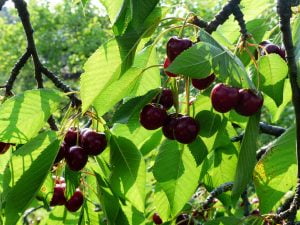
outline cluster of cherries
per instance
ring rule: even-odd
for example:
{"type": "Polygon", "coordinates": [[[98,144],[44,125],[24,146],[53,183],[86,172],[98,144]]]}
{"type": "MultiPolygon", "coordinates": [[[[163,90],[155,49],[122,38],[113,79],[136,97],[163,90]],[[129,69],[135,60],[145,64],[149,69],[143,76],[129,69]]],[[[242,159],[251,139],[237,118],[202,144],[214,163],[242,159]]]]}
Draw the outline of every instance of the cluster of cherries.
{"type": "MultiPolygon", "coordinates": [[[[179,225],[194,225],[194,223],[192,219],[190,219],[190,217],[186,214],[184,213],[177,216],[176,220],[176,224],[179,225]]],[[[158,213],[154,213],[152,217],[152,221],[156,224],[158,225],[163,223],[162,219],[161,218],[158,213]]]]}
{"type": "Polygon", "coordinates": [[[62,177],[54,177],[54,180],[55,184],[54,189],[53,196],[50,202],[50,206],[64,205],[67,209],[68,211],[73,212],[77,211],[82,205],[84,201],[84,196],[80,189],[78,187],[76,190],[70,198],[70,199],[67,200],[65,196],[65,190],[66,186],[65,179],[62,177]]]}
{"type": "Polygon", "coordinates": [[[172,140],[176,140],[182,143],[187,144],[193,142],[197,136],[199,129],[199,125],[197,121],[191,117],[182,115],[177,113],[167,114],[167,110],[173,106],[173,94],[171,90],[165,87],[160,94],[149,104],[143,107],[142,111],[140,113],[140,122],[143,127],[149,130],[154,130],[162,127],[162,130],[165,137],[172,140]]]}
{"type": "Polygon", "coordinates": [[[107,141],[105,133],[99,132],[94,131],[88,128],[85,128],[81,130],[71,127],[67,132],[58,154],[55,160],[55,164],[65,158],[67,164],[70,169],[74,171],[78,171],[82,169],[86,164],[88,160],[88,156],[94,156],[98,155],[103,152],[107,145],[107,141]]]}

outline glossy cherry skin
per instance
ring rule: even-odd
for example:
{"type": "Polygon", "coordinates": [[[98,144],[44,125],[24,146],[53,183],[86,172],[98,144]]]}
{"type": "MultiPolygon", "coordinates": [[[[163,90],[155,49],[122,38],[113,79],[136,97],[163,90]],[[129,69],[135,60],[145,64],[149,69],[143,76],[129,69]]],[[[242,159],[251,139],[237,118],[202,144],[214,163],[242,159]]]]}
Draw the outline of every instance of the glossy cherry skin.
{"type": "Polygon", "coordinates": [[[82,169],[86,164],[88,160],[88,155],[86,150],[79,146],[72,146],[66,154],[66,160],[67,164],[71,170],[78,171],[82,169]]]}
{"type": "Polygon", "coordinates": [[[166,110],[170,109],[173,105],[173,94],[171,90],[172,89],[166,88],[164,88],[161,93],[156,96],[156,98],[151,102],[161,104],[166,110]],[[158,100],[159,98],[159,102],[158,100]]]}
{"type": "Polygon", "coordinates": [[[172,77],[177,77],[177,75],[167,71],[166,70],[169,66],[171,63],[172,62],[168,59],[170,58],[166,58],[164,64],[164,71],[167,76],[172,77]]]}
{"type": "Polygon", "coordinates": [[[0,142],[0,154],[2,154],[6,153],[10,146],[10,144],[8,143],[0,142]]]}
{"type": "Polygon", "coordinates": [[[203,90],[209,87],[214,81],[216,77],[215,74],[212,74],[208,76],[208,77],[200,79],[192,79],[192,85],[196,88],[200,90],[203,90]]]}
{"type": "Polygon", "coordinates": [[[65,192],[65,183],[61,183],[63,184],[56,184],[54,188],[54,191],[53,196],[50,202],[50,206],[63,205],[66,203],[65,192]]]}
{"type": "Polygon", "coordinates": [[[73,212],[75,212],[83,205],[84,199],[83,193],[79,190],[76,190],[69,200],[67,201],[65,205],[68,210],[68,211],[73,212]]]}
{"type": "Polygon", "coordinates": [[[187,38],[182,38],[182,39],[178,37],[174,36],[175,37],[171,37],[167,43],[167,55],[169,59],[171,62],[180,54],[185,50],[191,47],[193,44],[191,40],[187,38]]]}
{"type": "Polygon", "coordinates": [[[77,144],[77,137],[78,133],[79,133],[75,127],[70,127],[72,128],[69,128],[65,136],[64,141],[68,146],[73,146],[77,144]]]}
{"type": "Polygon", "coordinates": [[[194,225],[194,223],[191,219],[191,221],[189,221],[189,216],[186,214],[180,214],[176,219],[176,225],[194,225]]]}
{"type": "Polygon", "coordinates": [[[144,106],[140,114],[140,122],[142,126],[146,129],[150,130],[154,130],[162,126],[163,126],[165,119],[166,121],[167,115],[166,110],[161,105],[152,103],[145,106],[144,106]]]}
{"type": "Polygon", "coordinates": [[[175,126],[176,128],[178,118],[183,116],[182,114],[178,114],[174,113],[169,115],[168,116],[162,128],[162,131],[165,137],[171,140],[173,140],[175,139],[174,132],[175,126]]]}
{"type": "Polygon", "coordinates": [[[63,142],[60,147],[59,151],[55,159],[54,164],[56,164],[61,161],[61,160],[65,158],[65,155],[69,148],[65,142],[63,142]]]}
{"type": "Polygon", "coordinates": [[[81,137],[81,146],[86,150],[89,155],[98,155],[104,151],[104,150],[107,146],[107,141],[105,133],[96,132],[91,130],[88,130],[84,132],[81,137]]]}
{"type": "Polygon", "coordinates": [[[193,142],[196,138],[200,129],[200,127],[198,123],[195,119],[188,116],[183,116],[179,118],[178,117],[176,125],[174,129],[174,136],[177,141],[184,144],[188,144],[193,142]]]}
{"type": "Polygon", "coordinates": [[[213,108],[217,111],[223,113],[225,113],[229,111],[235,107],[238,104],[239,100],[239,92],[237,88],[230,87],[224,84],[220,83],[216,85],[215,85],[211,92],[211,100],[213,108]]]}
{"type": "Polygon", "coordinates": [[[160,217],[158,214],[159,213],[154,213],[152,217],[153,222],[158,225],[163,223],[162,219],[160,217]]]}
{"type": "Polygon", "coordinates": [[[261,50],[261,55],[267,55],[267,53],[269,54],[273,53],[277,54],[283,58],[285,61],[286,59],[286,54],[285,50],[274,44],[267,44],[269,45],[265,45],[261,50]]]}
{"type": "Polygon", "coordinates": [[[235,108],[235,111],[241,115],[245,116],[249,116],[253,115],[257,112],[259,111],[263,104],[263,98],[252,91],[253,90],[247,89],[240,89],[239,92],[240,98],[239,102],[235,108]]]}

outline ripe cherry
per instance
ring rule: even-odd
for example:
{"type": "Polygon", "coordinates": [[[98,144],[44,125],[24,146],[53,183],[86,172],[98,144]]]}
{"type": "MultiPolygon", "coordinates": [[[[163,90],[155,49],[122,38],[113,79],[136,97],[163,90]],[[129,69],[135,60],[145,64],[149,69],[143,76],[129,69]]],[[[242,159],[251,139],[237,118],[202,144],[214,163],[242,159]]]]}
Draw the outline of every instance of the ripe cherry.
{"type": "Polygon", "coordinates": [[[107,146],[107,141],[105,133],[96,132],[91,130],[88,130],[84,132],[83,133],[81,136],[81,146],[86,150],[89,155],[97,155],[103,152],[104,150],[107,146]]]}
{"type": "Polygon", "coordinates": [[[196,88],[200,90],[203,90],[209,87],[214,81],[216,77],[215,74],[212,74],[208,76],[208,77],[200,79],[192,79],[192,85],[196,88]]]}
{"type": "Polygon", "coordinates": [[[75,127],[70,127],[72,128],[69,128],[65,136],[64,141],[68,146],[73,146],[77,144],[77,136],[79,132],[78,131],[75,127]]]}
{"type": "Polygon", "coordinates": [[[169,58],[166,58],[164,64],[164,72],[165,72],[167,76],[172,77],[177,77],[177,75],[167,71],[166,70],[169,66],[171,64],[171,60],[170,62],[169,58]]]}
{"type": "Polygon", "coordinates": [[[72,146],[66,154],[66,156],[65,156],[67,164],[71,170],[78,171],[82,169],[86,164],[88,160],[88,155],[86,151],[86,150],[79,146],[72,146]]]}
{"type": "Polygon", "coordinates": [[[55,159],[54,164],[56,164],[61,161],[61,160],[65,158],[65,155],[68,150],[68,148],[69,148],[65,142],[64,141],[60,147],[59,151],[55,159]]]}
{"type": "Polygon", "coordinates": [[[247,89],[240,89],[239,91],[240,99],[238,103],[235,108],[236,112],[244,116],[250,116],[255,114],[255,113],[259,111],[263,104],[263,98],[252,91],[253,90],[247,89]]]}
{"type": "Polygon", "coordinates": [[[196,138],[200,128],[198,123],[195,119],[188,116],[183,116],[179,118],[178,117],[176,125],[174,129],[174,135],[175,139],[181,143],[188,144],[194,141],[196,138]]]}
{"type": "Polygon", "coordinates": [[[181,38],[175,36],[170,38],[167,44],[167,55],[171,62],[180,54],[185,50],[189,48],[193,45],[192,41],[190,39],[186,38],[181,39],[181,38]]]}
{"type": "Polygon", "coordinates": [[[54,191],[53,196],[50,202],[50,206],[63,205],[66,203],[65,192],[65,185],[67,184],[63,183],[60,183],[62,184],[56,184],[54,188],[54,191]]]}
{"type": "Polygon", "coordinates": [[[262,56],[265,55],[273,53],[277,54],[283,58],[285,61],[286,59],[286,54],[285,50],[280,47],[276,45],[271,43],[272,44],[268,44],[264,46],[261,50],[261,54],[262,56]]]}
{"type": "Polygon", "coordinates": [[[154,213],[152,217],[153,222],[158,225],[163,223],[162,219],[160,217],[158,214],[159,213],[154,213]]]}
{"type": "Polygon", "coordinates": [[[166,88],[164,88],[161,93],[157,95],[157,97],[151,102],[156,103],[158,103],[162,105],[166,110],[170,109],[173,105],[173,94],[171,90],[172,89],[166,88]],[[158,100],[159,98],[159,102],[158,100]]]}
{"type": "Polygon", "coordinates": [[[140,114],[140,122],[143,127],[149,130],[154,130],[162,126],[163,126],[165,119],[166,121],[167,115],[166,111],[162,106],[158,104],[157,104],[152,103],[145,105],[140,114]]]}
{"type": "Polygon", "coordinates": [[[194,222],[191,220],[190,222],[189,217],[187,214],[180,214],[176,219],[176,225],[194,225],[194,222]]]}
{"type": "Polygon", "coordinates": [[[10,146],[10,144],[8,143],[0,142],[0,154],[2,154],[6,153],[10,146]]]}
{"type": "Polygon", "coordinates": [[[230,87],[224,84],[220,83],[216,85],[215,85],[211,92],[211,99],[212,105],[216,111],[223,113],[225,113],[231,110],[232,109],[238,104],[239,100],[239,92],[237,88],[230,87]]]}
{"type": "Polygon", "coordinates": [[[68,211],[73,212],[77,211],[82,205],[84,200],[84,197],[82,192],[78,189],[77,189],[72,196],[65,204],[65,205],[68,210],[68,211]]]}
{"type": "Polygon", "coordinates": [[[174,113],[169,115],[168,116],[162,128],[162,131],[165,137],[169,139],[173,140],[175,139],[174,132],[175,127],[177,123],[177,120],[178,118],[183,116],[182,114],[178,114],[174,113]]]}

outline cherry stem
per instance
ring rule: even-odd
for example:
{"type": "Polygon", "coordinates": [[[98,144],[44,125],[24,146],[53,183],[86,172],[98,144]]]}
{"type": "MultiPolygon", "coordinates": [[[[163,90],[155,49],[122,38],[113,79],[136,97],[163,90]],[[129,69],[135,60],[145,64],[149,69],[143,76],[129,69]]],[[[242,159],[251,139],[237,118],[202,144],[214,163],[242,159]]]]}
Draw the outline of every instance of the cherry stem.
{"type": "Polygon", "coordinates": [[[179,38],[182,38],[183,36],[184,28],[186,27],[187,21],[191,15],[193,15],[195,14],[191,12],[189,13],[188,14],[185,19],[181,29],[180,29],[179,33],[178,37],[179,35],[179,38]]]}
{"type": "Polygon", "coordinates": [[[186,102],[187,106],[186,107],[188,117],[190,114],[190,103],[189,105],[190,97],[190,79],[189,77],[185,77],[185,86],[186,98],[186,102]]]}
{"type": "Polygon", "coordinates": [[[180,113],[179,112],[179,104],[178,91],[179,93],[178,88],[177,80],[175,77],[173,80],[172,90],[173,96],[174,106],[176,110],[176,114],[180,113]]]}

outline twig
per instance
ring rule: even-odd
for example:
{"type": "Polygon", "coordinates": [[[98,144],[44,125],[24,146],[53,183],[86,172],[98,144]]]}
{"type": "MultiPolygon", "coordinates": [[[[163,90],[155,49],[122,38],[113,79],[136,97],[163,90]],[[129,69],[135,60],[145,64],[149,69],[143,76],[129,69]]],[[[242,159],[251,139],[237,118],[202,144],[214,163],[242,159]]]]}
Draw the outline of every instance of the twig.
{"type": "Polygon", "coordinates": [[[242,35],[242,39],[245,40],[249,37],[249,34],[247,30],[244,18],[244,15],[241,10],[239,6],[237,5],[235,5],[232,12],[236,20],[237,20],[240,27],[240,32],[242,35]]]}
{"type": "Polygon", "coordinates": [[[296,143],[297,163],[298,169],[297,178],[297,185],[294,198],[291,205],[289,209],[279,214],[279,218],[284,219],[288,219],[288,224],[294,224],[295,219],[300,200],[300,139],[300,89],[298,85],[297,70],[298,70],[295,57],[291,28],[291,19],[292,13],[291,6],[296,2],[289,0],[277,0],[277,10],[280,17],[280,29],[282,33],[283,42],[286,50],[287,55],[287,59],[289,70],[289,75],[292,91],[292,101],[294,106],[296,121],[296,143]]]}
{"type": "Polygon", "coordinates": [[[251,205],[248,198],[248,193],[247,189],[242,193],[241,197],[243,202],[244,212],[244,216],[249,216],[250,214],[250,205],[251,205]]]}
{"type": "Polygon", "coordinates": [[[26,212],[24,213],[23,222],[25,224],[29,225],[30,223],[28,220],[28,216],[29,216],[34,212],[42,208],[44,208],[44,206],[38,206],[38,207],[30,209],[26,212]]]}
{"type": "Polygon", "coordinates": [[[30,58],[31,54],[28,48],[26,51],[20,58],[14,66],[12,70],[8,81],[7,82],[5,86],[6,86],[5,95],[7,96],[11,96],[12,94],[11,89],[12,91],[13,85],[17,77],[20,72],[20,71],[24,66],[29,58],[30,58]]]}
{"type": "MultiPolygon", "coordinates": [[[[281,136],[286,130],[285,128],[277,126],[267,124],[263,122],[260,122],[259,124],[260,128],[260,132],[263,133],[277,137],[281,136]]],[[[232,138],[231,139],[232,142],[237,142],[242,141],[244,134],[244,132],[241,133],[241,134],[232,138]]]]}
{"type": "Polygon", "coordinates": [[[279,214],[289,209],[292,202],[294,198],[294,195],[286,199],[284,203],[278,208],[277,213],[278,214],[279,214]]]}
{"type": "Polygon", "coordinates": [[[233,184],[233,182],[229,182],[224,184],[223,184],[212,191],[205,201],[204,200],[203,206],[202,204],[203,209],[207,209],[210,208],[213,203],[214,199],[215,198],[225,192],[232,190],[233,184]]]}

